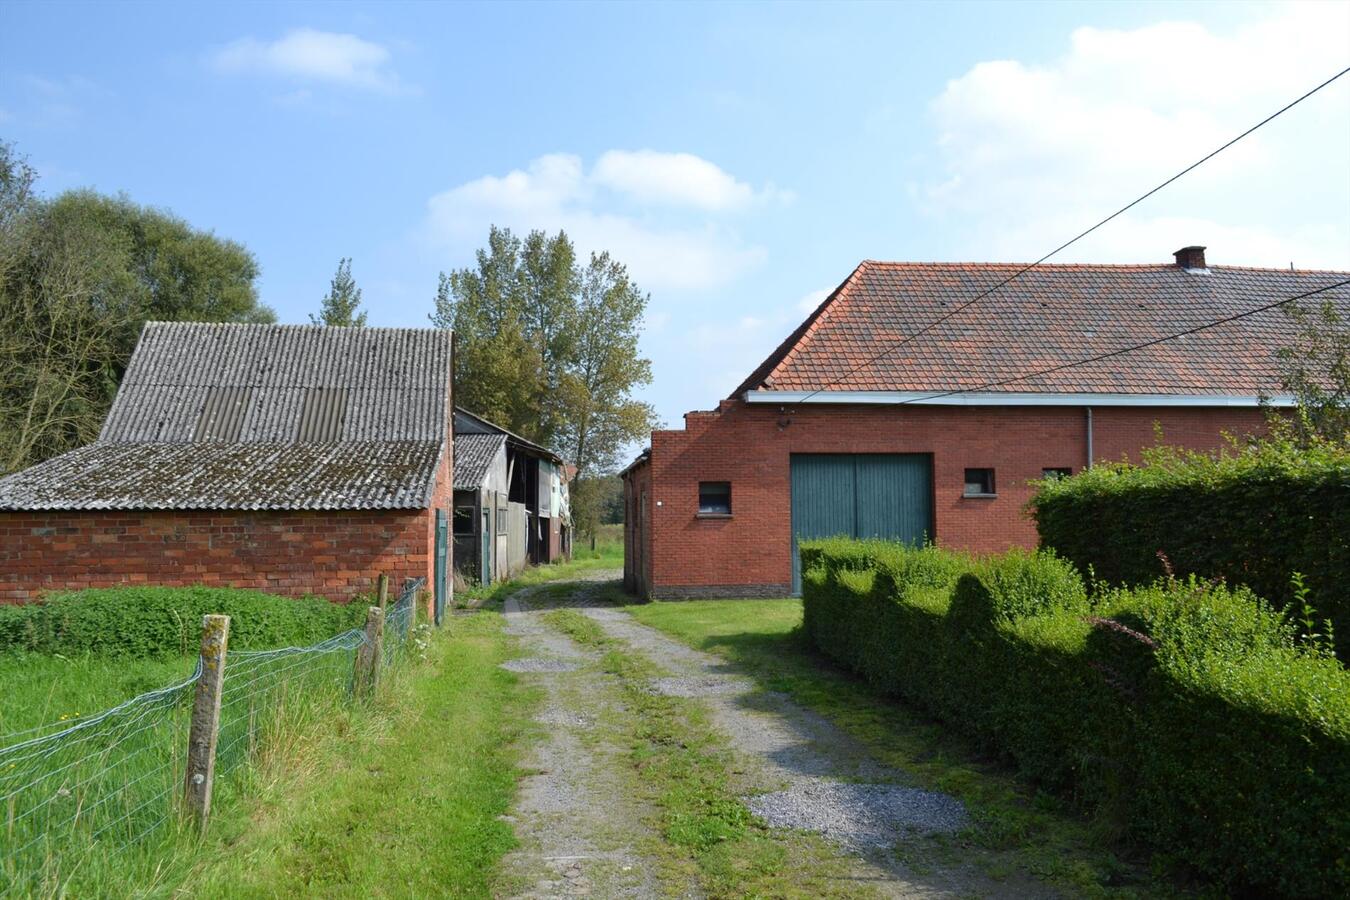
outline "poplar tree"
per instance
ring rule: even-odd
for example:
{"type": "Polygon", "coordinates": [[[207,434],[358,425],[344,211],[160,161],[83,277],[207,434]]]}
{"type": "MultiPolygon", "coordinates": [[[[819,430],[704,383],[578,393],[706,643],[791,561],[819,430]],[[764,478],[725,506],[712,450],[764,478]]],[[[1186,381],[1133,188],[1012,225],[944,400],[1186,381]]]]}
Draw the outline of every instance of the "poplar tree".
{"type": "Polygon", "coordinates": [[[333,326],[364,327],[367,321],[367,313],[360,309],[362,293],[351,275],[351,258],[341,258],[335,274],[331,281],[329,293],[322,299],[319,315],[310,315],[311,323],[333,326]]]}

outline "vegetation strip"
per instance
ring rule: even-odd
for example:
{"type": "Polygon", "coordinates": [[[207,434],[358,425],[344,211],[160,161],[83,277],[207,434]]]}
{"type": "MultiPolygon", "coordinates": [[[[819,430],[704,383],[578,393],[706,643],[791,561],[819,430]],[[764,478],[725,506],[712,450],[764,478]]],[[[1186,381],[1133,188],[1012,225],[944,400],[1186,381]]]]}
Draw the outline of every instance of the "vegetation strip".
{"type": "Polygon", "coordinates": [[[547,613],[544,621],[580,643],[601,650],[603,671],[617,676],[628,712],[624,724],[632,750],[630,758],[640,787],[661,812],[661,846],[650,849],[668,865],[667,881],[674,882],[681,873],[696,875],[702,888],[712,897],[772,896],[809,897],[846,895],[863,897],[873,892],[845,879],[846,860],[833,848],[815,836],[769,829],[756,820],[739,798],[731,780],[742,768],[735,754],[709,724],[700,704],[687,699],[668,696],[652,691],[652,682],[664,673],[647,658],[606,635],[600,625],[576,610],[562,609],[547,613]]]}
{"type": "Polygon", "coordinates": [[[243,806],[213,829],[215,848],[184,888],[205,896],[268,896],[310,893],[344,897],[404,895],[487,897],[497,861],[515,844],[511,828],[498,818],[508,810],[518,775],[518,747],[536,695],[498,665],[511,655],[511,645],[495,615],[454,619],[448,632],[432,637],[427,664],[394,671],[373,708],[351,710],[314,735],[298,740],[291,753],[261,774],[266,786],[258,802],[243,806]]]}

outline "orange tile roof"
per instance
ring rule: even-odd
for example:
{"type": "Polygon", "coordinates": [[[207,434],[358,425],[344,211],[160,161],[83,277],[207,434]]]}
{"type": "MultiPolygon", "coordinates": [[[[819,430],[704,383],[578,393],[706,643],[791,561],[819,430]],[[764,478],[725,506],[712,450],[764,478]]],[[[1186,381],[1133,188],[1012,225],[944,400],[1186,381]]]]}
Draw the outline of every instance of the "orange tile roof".
{"type": "MultiPolygon", "coordinates": [[[[1103,361],[990,387],[985,386],[1157,338],[1346,279],[1350,273],[1215,266],[1198,272],[1173,265],[1039,265],[917,337],[912,336],[1026,266],[1022,264],[868,262],[864,261],[736,390],[735,396],[749,390],[798,391],[917,391],[983,390],[1004,392],[1250,395],[1277,390],[1276,350],[1295,343],[1296,328],[1281,308],[1103,361]]],[[[1350,287],[1342,287],[1304,302],[1332,301],[1350,318],[1350,287]]]]}

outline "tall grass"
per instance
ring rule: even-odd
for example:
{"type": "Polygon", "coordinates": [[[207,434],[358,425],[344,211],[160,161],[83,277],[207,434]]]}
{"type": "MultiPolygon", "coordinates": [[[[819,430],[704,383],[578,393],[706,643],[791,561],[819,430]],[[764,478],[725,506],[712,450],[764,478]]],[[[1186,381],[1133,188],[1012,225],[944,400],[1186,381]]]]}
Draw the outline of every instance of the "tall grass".
{"type": "MultiPolygon", "coordinates": [[[[195,853],[196,834],[185,826],[178,805],[182,790],[195,657],[178,653],[131,654],[126,637],[134,634],[134,645],[153,650],[162,631],[165,646],[177,643],[176,632],[204,601],[202,589],[152,589],[153,604],[137,604],[147,590],[137,587],[123,596],[100,590],[85,609],[69,594],[55,611],[27,611],[28,621],[42,623],[43,645],[77,647],[84,625],[95,621],[120,637],[100,642],[107,652],[0,652],[0,842],[0,896],[103,896],[144,891],[185,871],[195,853]],[[122,629],[115,614],[119,609],[128,615],[122,629]]],[[[234,612],[257,617],[240,621],[239,633],[281,644],[305,643],[306,650],[231,650],[225,668],[214,806],[225,809],[253,789],[257,762],[286,748],[348,707],[354,650],[362,638],[354,631],[315,645],[308,642],[317,620],[343,621],[310,604],[301,612],[288,606],[297,601],[245,592],[237,597],[213,589],[210,594],[234,612]]]]}

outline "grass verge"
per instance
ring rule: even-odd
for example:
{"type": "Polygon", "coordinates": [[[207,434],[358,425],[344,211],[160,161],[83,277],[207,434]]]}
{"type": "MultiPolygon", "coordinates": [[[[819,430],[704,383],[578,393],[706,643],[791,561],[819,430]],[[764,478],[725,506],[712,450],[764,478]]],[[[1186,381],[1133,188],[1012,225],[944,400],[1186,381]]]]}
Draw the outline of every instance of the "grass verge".
{"type": "Polygon", "coordinates": [[[869,893],[847,878],[845,861],[836,850],[814,836],[771,830],[758,821],[741,802],[733,779],[740,768],[734,752],[711,726],[700,703],[655,693],[649,687],[651,679],[663,673],[643,655],[606,636],[598,624],[576,610],[563,609],[545,613],[545,621],[577,642],[603,651],[601,666],[616,677],[623,695],[625,715],[619,726],[631,748],[630,758],[639,789],[660,813],[658,845],[643,848],[661,863],[664,883],[677,884],[695,878],[709,897],[788,897],[865,896],[869,893]]]}
{"type": "Polygon", "coordinates": [[[1136,860],[1122,859],[1090,824],[1068,813],[1059,800],[1022,783],[1002,764],[983,755],[965,738],[870,691],[865,683],[829,665],[812,652],[800,635],[801,601],[781,600],[705,601],[635,605],[627,609],[637,619],[691,646],[730,659],[766,688],[788,694],[797,703],[822,715],[867,745],[882,763],[913,773],[925,786],[958,796],[967,806],[977,826],[957,836],[903,848],[906,864],[919,873],[929,865],[958,857],[972,862],[995,879],[1021,872],[1065,886],[1084,896],[1174,894],[1176,886],[1164,884],[1136,860]]]}
{"type": "Polygon", "coordinates": [[[257,800],[239,804],[215,822],[202,861],[180,889],[201,896],[282,896],[305,894],[338,897],[428,896],[487,897],[495,864],[515,844],[511,828],[498,818],[509,808],[518,776],[516,743],[527,727],[535,695],[498,666],[512,651],[496,615],[452,618],[447,631],[432,638],[428,662],[393,670],[374,705],[336,711],[333,720],[260,767],[257,800]]]}

